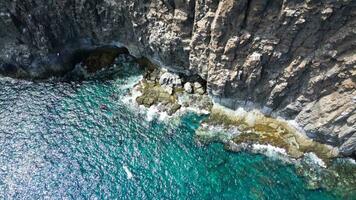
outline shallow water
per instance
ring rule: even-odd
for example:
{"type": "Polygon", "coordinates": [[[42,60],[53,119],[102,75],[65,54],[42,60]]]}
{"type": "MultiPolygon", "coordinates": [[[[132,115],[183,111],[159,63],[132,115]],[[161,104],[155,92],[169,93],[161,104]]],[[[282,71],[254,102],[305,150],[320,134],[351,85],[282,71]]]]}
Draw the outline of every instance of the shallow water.
{"type": "Polygon", "coordinates": [[[246,153],[232,153],[224,151],[220,143],[202,147],[198,146],[194,140],[194,132],[202,118],[193,114],[187,114],[179,120],[163,122],[157,120],[147,121],[145,115],[125,104],[122,100],[128,89],[128,84],[138,79],[139,71],[129,69],[130,73],[123,73],[111,80],[86,81],[82,82],[45,82],[37,83],[7,79],[0,79],[0,199],[7,199],[138,199],[340,199],[325,190],[307,190],[305,181],[297,175],[294,167],[261,155],[253,155],[246,153]]]}

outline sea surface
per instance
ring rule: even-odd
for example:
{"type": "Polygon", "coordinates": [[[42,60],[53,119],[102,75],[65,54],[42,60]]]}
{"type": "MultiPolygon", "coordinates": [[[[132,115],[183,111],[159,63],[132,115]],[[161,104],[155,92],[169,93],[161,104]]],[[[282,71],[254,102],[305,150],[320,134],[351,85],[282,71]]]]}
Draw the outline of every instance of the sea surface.
{"type": "Polygon", "coordinates": [[[171,199],[292,199],[342,199],[333,193],[322,189],[311,190],[307,188],[305,180],[297,174],[294,166],[262,155],[254,155],[246,153],[233,153],[225,151],[222,144],[216,143],[201,147],[194,139],[194,133],[203,117],[190,112],[180,118],[162,121],[156,119],[148,121],[144,112],[122,101],[133,83],[138,80],[142,72],[127,63],[119,73],[109,77],[76,82],[52,80],[35,82],[14,80],[6,78],[0,78],[0,199],[171,199]]]}

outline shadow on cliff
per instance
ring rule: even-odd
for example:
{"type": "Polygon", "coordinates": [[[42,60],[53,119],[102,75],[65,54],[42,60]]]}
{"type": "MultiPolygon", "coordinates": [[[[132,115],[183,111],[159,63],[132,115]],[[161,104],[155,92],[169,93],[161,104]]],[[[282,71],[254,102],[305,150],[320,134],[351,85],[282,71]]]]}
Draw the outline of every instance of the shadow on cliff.
{"type": "Polygon", "coordinates": [[[122,62],[133,62],[137,59],[130,54],[128,48],[111,45],[94,45],[88,40],[77,40],[79,41],[74,41],[54,52],[43,55],[32,55],[28,56],[28,64],[18,63],[15,57],[11,62],[5,62],[0,60],[0,74],[9,77],[22,79],[37,80],[41,80],[53,77],[60,77],[66,79],[83,79],[100,71],[104,71],[122,62]]]}

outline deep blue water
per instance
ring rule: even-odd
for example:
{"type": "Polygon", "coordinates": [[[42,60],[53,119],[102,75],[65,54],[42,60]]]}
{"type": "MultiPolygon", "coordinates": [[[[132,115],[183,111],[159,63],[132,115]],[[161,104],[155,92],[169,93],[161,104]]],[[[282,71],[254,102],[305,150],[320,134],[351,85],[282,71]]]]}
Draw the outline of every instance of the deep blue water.
{"type": "Polygon", "coordinates": [[[123,95],[127,93],[127,83],[132,82],[138,75],[133,69],[128,73],[123,73],[111,80],[104,80],[77,82],[31,82],[0,79],[0,199],[148,199],[323,199],[339,199],[324,190],[307,190],[305,181],[296,174],[294,167],[261,155],[253,155],[246,153],[234,153],[226,152],[221,144],[213,144],[201,147],[194,140],[194,132],[202,118],[194,114],[188,114],[181,118],[171,122],[147,121],[146,116],[122,102],[123,95]],[[133,173],[133,178],[129,180],[124,165],[133,173]]]}

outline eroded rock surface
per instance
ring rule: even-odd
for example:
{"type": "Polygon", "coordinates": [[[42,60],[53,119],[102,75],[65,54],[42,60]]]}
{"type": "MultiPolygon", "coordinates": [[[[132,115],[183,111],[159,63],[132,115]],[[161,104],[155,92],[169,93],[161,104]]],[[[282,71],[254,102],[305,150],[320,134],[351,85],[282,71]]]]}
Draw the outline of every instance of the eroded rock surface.
{"type": "Polygon", "coordinates": [[[356,0],[327,0],[323,1],[309,0],[302,1],[288,0],[178,0],[123,0],[119,1],[109,0],[96,1],[92,0],[1,0],[0,5],[0,72],[4,74],[23,73],[32,75],[50,69],[54,73],[62,70],[65,65],[60,61],[62,53],[74,41],[82,46],[94,44],[107,44],[115,42],[128,48],[133,55],[146,57],[160,65],[173,71],[189,74],[197,74],[207,80],[209,94],[222,104],[231,108],[250,106],[260,108],[266,112],[278,114],[290,119],[296,119],[308,133],[312,137],[321,142],[338,146],[344,155],[355,155],[356,107],[356,91],[355,87],[356,71],[356,0]],[[38,57],[47,58],[38,61],[38,57]]]}

